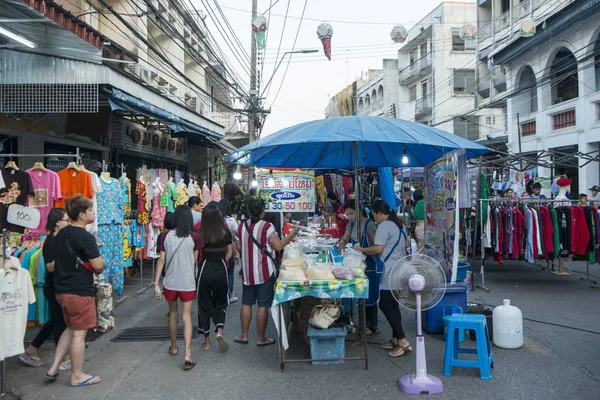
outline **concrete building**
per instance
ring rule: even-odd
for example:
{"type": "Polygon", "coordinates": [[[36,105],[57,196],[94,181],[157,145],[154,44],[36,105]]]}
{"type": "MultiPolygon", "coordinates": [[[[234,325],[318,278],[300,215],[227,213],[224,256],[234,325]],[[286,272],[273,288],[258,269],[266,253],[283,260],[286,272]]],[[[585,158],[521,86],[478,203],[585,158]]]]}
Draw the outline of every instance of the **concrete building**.
{"type": "MultiPolygon", "coordinates": [[[[243,98],[231,76],[225,60],[219,58],[200,11],[192,11],[180,1],[154,0],[148,3],[142,0],[127,1],[99,0],[93,3],[58,0],[51,2],[43,0],[5,0],[0,11],[1,26],[33,44],[29,46],[0,34],[0,81],[3,97],[0,106],[0,138],[8,138],[9,146],[5,146],[2,152],[35,154],[74,152],[76,147],[93,160],[109,162],[115,174],[120,164],[128,165],[130,176],[143,163],[201,175],[210,180],[218,179],[216,165],[221,163],[221,156],[234,148],[224,138],[227,133],[239,131],[232,98],[243,98]]],[[[28,168],[36,159],[23,159],[23,167],[28,168]]]]}
{"type": "Polygon", "coordinates": [[[571,192],[576,194],[600,183],[599,162],[577,157],[587,155],[598,158],[600,137],[600,42],[597,21],[600,16],[600,2],[591,0],[567,0],[553,1],[531,0],[480,0],[478,10],[479,29],[478,60],[478,95],[477,102],[479,107],[495,109],[506,113],[509,152],[517,154],[537,156],[549,161],[556,160],[553,150],[571,156],[574,167],[556,166],[549,168],[539,168],[538,174],[549,179],[565,173],[573,182],[571,192]],[[535,22],[537,32],[531,37],[521,36],[522,24],[532,18],[535,22]]]}
{"type": "Polygon", "coordinates": [[[399,118],[434,126],[460,136],[475,140],[501,129],[502,121],[494,110],[474,111],[476,41],[463,41],[459,34],[462,26],[476,21],[477,5],[473,2],[452,2],[448,1],[441,4],[415,25],[408,33],[407,40],[399,51],[398,61],[399,75],[399,118]]]}
{"type": "Polygon", "coordinates": [[[397,117],[399,84],[398,81],[398,59],[383,59],[383,69],[371,70],[366,71],[361,78],[362,85],[357,88],[356,100],[358,115],[380,116],[397,117]]]}

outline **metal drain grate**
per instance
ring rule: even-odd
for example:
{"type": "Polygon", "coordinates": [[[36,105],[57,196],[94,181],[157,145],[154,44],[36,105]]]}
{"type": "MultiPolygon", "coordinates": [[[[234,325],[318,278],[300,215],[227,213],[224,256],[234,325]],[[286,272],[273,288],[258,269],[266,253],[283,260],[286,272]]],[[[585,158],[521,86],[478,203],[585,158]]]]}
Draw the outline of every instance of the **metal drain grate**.
{"type": "MultiPolygon", "coordinates": [[[[161,341],[170,340],[169,330],[169,326],[158,326],[154,327],[144,327],[130,328],[126,329],[110,341],[114,342],[132,342],[155,341],[161,341]]],[[[177,334],[177,339],[183,340],[183,327],[178,327],[177,334]]],[[[198,338],[197,326],[193,326],[192,333],[192,338],[198,338]]]]}

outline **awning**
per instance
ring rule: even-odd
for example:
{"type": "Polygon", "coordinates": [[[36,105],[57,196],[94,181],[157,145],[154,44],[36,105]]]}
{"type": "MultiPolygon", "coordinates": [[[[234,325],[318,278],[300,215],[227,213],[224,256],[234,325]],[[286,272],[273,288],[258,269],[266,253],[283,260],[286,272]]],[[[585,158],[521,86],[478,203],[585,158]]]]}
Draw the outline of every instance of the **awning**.
{"type": "Polygon", "coordinates": [[[218,144],[222,140],[223,135],[183,119],[176,115],[168,112],[162,109],[122,91],[111,87],[107,87],[105,92],[109,102],[112,111],[123,111],[145,116],[157,120],[166,126],[174,132],[173,137],[182,137],[190,139],[194,143],[210,147],[223,146],[218,144]]]}

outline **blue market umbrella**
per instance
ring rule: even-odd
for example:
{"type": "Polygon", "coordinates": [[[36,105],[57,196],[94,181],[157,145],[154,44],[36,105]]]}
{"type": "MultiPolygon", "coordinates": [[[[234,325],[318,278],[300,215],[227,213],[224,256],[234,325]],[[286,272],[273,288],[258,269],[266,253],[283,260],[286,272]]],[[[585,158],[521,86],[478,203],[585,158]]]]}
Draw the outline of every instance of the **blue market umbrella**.
{"type": "Polygon", "coordinates": [[[487,148],[474,142],[454,135],[439,129],[416,123],[394,118],[383,117],[349,116],[307,122],[286,128],[241,148],[229,155],[228,161],[243,165],[262,167],[298,168],[307,170],[320,169],[338,169],[352,171],[365,168],[426,166],[447,153],[461,148],[466,150],[467,159],[489,153],[487,148]],[[408,157],[407,163],[401,162],[404,154],[408,157]]]}

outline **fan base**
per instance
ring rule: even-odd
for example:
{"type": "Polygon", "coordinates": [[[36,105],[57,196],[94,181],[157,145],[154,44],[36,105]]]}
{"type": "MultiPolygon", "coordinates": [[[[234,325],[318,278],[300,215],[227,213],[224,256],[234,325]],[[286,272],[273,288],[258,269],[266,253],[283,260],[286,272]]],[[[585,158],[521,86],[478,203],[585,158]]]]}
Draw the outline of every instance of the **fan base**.
{"type": "Polygon", "coordinates": [[[440,379],[436,377],[431,375],[427,375],[425,379],[421,378],[421,381],[416,381],[416,374],[403,376],[399,380],[399,386],[401,391],[406,394],[439,394],[443,392],[443,387],[442,383],[440,379]]]}

